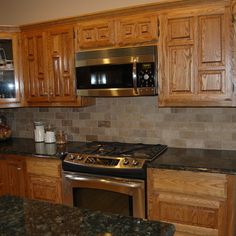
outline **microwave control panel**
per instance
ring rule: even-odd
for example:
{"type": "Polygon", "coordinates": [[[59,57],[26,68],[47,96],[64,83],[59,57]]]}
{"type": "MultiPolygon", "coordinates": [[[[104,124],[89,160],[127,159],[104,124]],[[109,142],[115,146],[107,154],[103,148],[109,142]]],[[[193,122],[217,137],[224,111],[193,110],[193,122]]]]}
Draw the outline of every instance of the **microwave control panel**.
{"type": "Polygon", "coordinates": [[[156,86],[155,75],[155,66],[154,62],[149,62],[151,63],[137,63],[137,87],[154,87],[156,86]]]}

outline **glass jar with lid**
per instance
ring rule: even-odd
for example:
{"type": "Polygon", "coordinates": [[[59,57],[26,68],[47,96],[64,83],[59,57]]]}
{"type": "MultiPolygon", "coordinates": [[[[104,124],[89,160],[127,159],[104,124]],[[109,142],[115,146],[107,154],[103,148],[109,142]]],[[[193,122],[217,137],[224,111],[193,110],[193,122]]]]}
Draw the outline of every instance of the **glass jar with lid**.
{"type": "Polygon", "coordinates": [[[35,142],[44,142],[44,136],[45,134],[44,125],[42,121],[35,121],[34,124],[34,136],[35,142]]]}

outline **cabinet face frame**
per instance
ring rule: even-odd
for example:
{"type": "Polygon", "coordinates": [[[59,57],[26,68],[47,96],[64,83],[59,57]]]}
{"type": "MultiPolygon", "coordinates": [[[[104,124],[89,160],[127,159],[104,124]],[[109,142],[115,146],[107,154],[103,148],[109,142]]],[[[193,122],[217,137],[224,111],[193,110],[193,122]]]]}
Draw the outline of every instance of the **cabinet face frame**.
{"type": "Polygon", "coordinates": [[[19,103],[20,101],[20,73],[19,50],[19,33],[15,32],[0,32],[0,40],[3,39],[13,40],[12,41],[12,51],[13,55],[14,71],[15,92],[15,98],[0,98],[0,106],[1,104],[14,103],[19,103]]]}

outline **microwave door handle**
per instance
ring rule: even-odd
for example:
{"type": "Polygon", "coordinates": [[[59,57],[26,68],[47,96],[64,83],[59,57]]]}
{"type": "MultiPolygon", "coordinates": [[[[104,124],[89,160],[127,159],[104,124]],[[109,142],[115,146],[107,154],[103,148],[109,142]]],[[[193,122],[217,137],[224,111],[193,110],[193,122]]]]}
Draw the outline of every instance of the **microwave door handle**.
{"type": "Polygon", "coordinates": [[[133,63],[133,72],[132,70],[133,85],[134,93],[137,94],[138,94],[137,85],[137,60],[138,59],[134,58],[133,63]]]}

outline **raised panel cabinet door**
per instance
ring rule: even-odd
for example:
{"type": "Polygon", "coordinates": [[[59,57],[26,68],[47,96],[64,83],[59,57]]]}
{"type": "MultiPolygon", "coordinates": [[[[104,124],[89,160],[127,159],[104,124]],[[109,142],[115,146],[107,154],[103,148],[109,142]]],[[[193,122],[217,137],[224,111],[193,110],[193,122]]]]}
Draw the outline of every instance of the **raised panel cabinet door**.
{"type": "Polygon", "coordinates": [[[7,160],[7,172],[8,190],[9,194],[11,195],[24,197],[26,194],[25,174],[25,165],[23,161],[17,160],[7,160]]]}
{"type": "Polygon", "coordinates": [[[59,203],[63,202],[62,201],[61,186],[61,182],[59,178],[42,176],[43,175],[32,175],[32,174],[28,176],[29,193],[29,197],[36,200],[42,200],[50,202],[59,203]]]}
{"type": "Polygon", "coordinates": [[[73,34],[74,36],[73,26],[60,26],[60,27],[48,30],[48,41],[49,47],[48,45],[49,50],[48,54],[49,62],[49,71],[50,87],[49,91],[50,101],[55,102],[64,102],[75,101],[76,97],[75,78],[74,53],[74,42],[73,34]]]}
{"type": "Polygon", "coordinates": [[[140,44],[144,43],[156,42],[158,38],[158,24],[157,17],[155,16],[145,16],[147,17],[139,16],[141,17],[136,16],[135,17],[131,17],[118,20],[118,28],[117,32],[118,36],[118,43],[120,46],[125,45],[140,44]]]}
{"type": "Polygon", "coordinates": [[[203,67],[209,65],[224,65],[224,15],[222,14],[220,15],[215,15],[203,16],[199,17],[199,59],[200,67],[202,66],[203,67]]]}
{"type": "Polygon", "coordinates": [[[169,89],[169,94],[172,95],[178,95],[180,96],[185,95],[189,95],[193,94],[194,90],[194,86],[193,59],[193,48],[190,44],[185,46],[180,46],[170,47],[169,50],[169,75],[168,79],[169,89]]]}
{"type": "Polygon", "coordinates": [[[25,81],[25,87],[26,97],[28,102],[44,102],[49,100],[49,83],[47,61],[46,35],[46,32],[37,31],[35,32],[27,32],[23,33],[23,55],[24,59],[23,70],[25,81]]]}
{"type": "Polygon", "coordinates": [[[19,103],[21,98],[20,93],[20,76],[19,69],[20,71],[19,65],[20,67],[19,52],[19,33],[15,32],[10,33],[6,32],[0,32],[0,105],[2,104],[19,103]]]}
{"type": "Polygon", "coordinates": [[[77,25],[77,51],[81,49],[94,49],[102,47],[110,47],[115,45],[115,28],[114,21],[112,20],[109,20],[105,21],[99,21],[91,22],[81,23],[77,25]]]}

